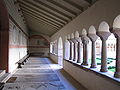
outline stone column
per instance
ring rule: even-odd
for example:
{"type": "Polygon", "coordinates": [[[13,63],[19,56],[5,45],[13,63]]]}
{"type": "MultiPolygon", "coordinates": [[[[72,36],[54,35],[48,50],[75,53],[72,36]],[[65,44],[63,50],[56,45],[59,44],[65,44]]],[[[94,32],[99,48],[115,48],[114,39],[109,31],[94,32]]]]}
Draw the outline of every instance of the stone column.
{"type": "Polygon", "coordinates": [[[72,42],[69,38],[68,40],[70,44],[70,51],[69,60],[72,60],[72,42]]]}
{"type": "Polygon", "coordinates": [[[89,38],[86,36],[82,36],[81,40],[82,38],[83,48],[83,61],[82,65],[88,66],[88,48],[89,38]]]}
{"type": "Polygon", "coordinates": [[[91,68],[96,68],[97,64],[96,63],[96,52],[95,41],[97,40],[98,36],[94,34],[89,34],[88,36],[92,42],[92,52],[91,57],[92,55],[91,62],[91,68]]]}
{"type": "Polygon", "coordinates": [[[77,38],[75,38],[78,43],[77,48],[78,55],[76,56],[78,56],[77,59],[77,63],[81,63],[81,47],[80,49],[81,45],[81,38],[79,37],[77,38]]]}
{"type": "Polygon", "coordinates": [[[8,60],[9,62],[8,58],[9,60],[9,31],[6,31],[10,29],[2,29],[0,32],[0,70],[6,70],[6,72],[10,71],[7,69],[9,69],[8,65],[9,67],[8,63],[9,64],[8,60]]]}
{"type": "Polygon", "coordinates": [[[103,72],[107,72],[108,71],[107,66],[107,52],[106,41],[111,34],[110,32],[98,32],[97,35],[101,38],[102,42],[102,46],[101,59],[101,67],[100,71],[103,72]]]}
{"type": "Polygon", "coordinates": [[[77,42],[74,38],[72,39],[71,39],[74,44],[74,50],[73,61],[76,61],[76,57],[77,53],[76,54],[77,46],[77,42]]]}
{"type": "Polygon", "coordinates": [[[115,28],[117,29],[113,29],[110,31],[114,34],[117,41],[116,46],[116,70],[114,74],[114,77],[119,78],[120,78],[120,28],[115,28]]]}

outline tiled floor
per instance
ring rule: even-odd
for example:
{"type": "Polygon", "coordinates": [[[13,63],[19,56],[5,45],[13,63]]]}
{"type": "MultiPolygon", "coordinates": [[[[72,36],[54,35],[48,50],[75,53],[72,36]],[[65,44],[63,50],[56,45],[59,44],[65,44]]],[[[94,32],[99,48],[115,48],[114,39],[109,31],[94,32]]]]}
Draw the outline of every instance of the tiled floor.
{"type": "Polygon", "coordinates": [[[30,57],[26,64],[23,67],[23,68],[17,70],[7,82],[4,87],[3,90],[87,90],[84,87],[77,82],[71,77],[63,70],[61,69],[59,65],[53,63],[47,58],[30,57]]]}

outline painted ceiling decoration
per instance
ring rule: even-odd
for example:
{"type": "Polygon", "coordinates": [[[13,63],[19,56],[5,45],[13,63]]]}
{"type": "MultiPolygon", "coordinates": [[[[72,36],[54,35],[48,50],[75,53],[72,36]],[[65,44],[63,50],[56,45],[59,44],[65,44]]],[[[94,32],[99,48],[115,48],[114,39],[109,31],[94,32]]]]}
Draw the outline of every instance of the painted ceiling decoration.
{"type": "Polygon", "coordinates": [[[43,34],[50,36],[57,32],[58,31],[67,24],[71,21],[76,17],[79,15],[95,3],[98,0],[15,0],[15,4],[19,4],[20,8],[20,10],[23,14],[23,16],[24,16],[29,29],[40,33],[43,34]]]}

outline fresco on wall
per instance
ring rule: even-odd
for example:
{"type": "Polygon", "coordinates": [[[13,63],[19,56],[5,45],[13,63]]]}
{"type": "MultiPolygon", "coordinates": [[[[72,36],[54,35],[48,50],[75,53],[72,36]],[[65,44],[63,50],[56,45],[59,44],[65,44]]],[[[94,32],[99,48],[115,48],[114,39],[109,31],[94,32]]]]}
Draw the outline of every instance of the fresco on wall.
{"type": "Polygon", "coordinates": [[[29,46],[31,47],[33,47],[38,48],[36,47],[41,48],[49,48],[49,44],[48,40],[43,37],[39,35],[32,35],[34,36],[30,36],[29,39],[29,46]]]}
{"type": "Polygon", "coordinates": [[[36,56],[34,55],[41,56],[48,56],[49,52],[49,48],[50,44],[48,40],[42,36],[40,35],[33,35],[29,37],[29,47],[28,45],[29,49],[29,52],[30,54],[36,56]]]}
{"type": "Polygon", "coordinates": [[[9,38],[9,72],[11,72],[15,69],[16,69],[17,66],[16,63],[17,62],[21,59],[26,55],[27,55],[27,41],[28,37],[15,25],[10,19],[10,23],[9,38]]]}

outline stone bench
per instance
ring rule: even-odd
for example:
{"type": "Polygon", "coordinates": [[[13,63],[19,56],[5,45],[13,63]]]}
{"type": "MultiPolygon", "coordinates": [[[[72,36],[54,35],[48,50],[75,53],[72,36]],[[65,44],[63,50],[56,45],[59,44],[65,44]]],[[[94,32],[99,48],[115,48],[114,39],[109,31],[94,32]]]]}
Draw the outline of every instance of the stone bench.
{"type": "Polygon", "coordinates": [[[22,68],[22,64],[23,66],[25,62],[26,64],[27,59],[29,58],[29,54],[25,56],[17,62],[15,63],[18,64],[18,68],[22,68]]]}
{"type": "Polygon", "coordinates": [[[0,90],[2,90],[4,86],[5,83],[0,83],[0,90]]]}
{"type": "Polygon", "coordinates": [[[29,56],[44,56],[44,52],[33,52],[29,54],[31,55],[29,56]]]}

